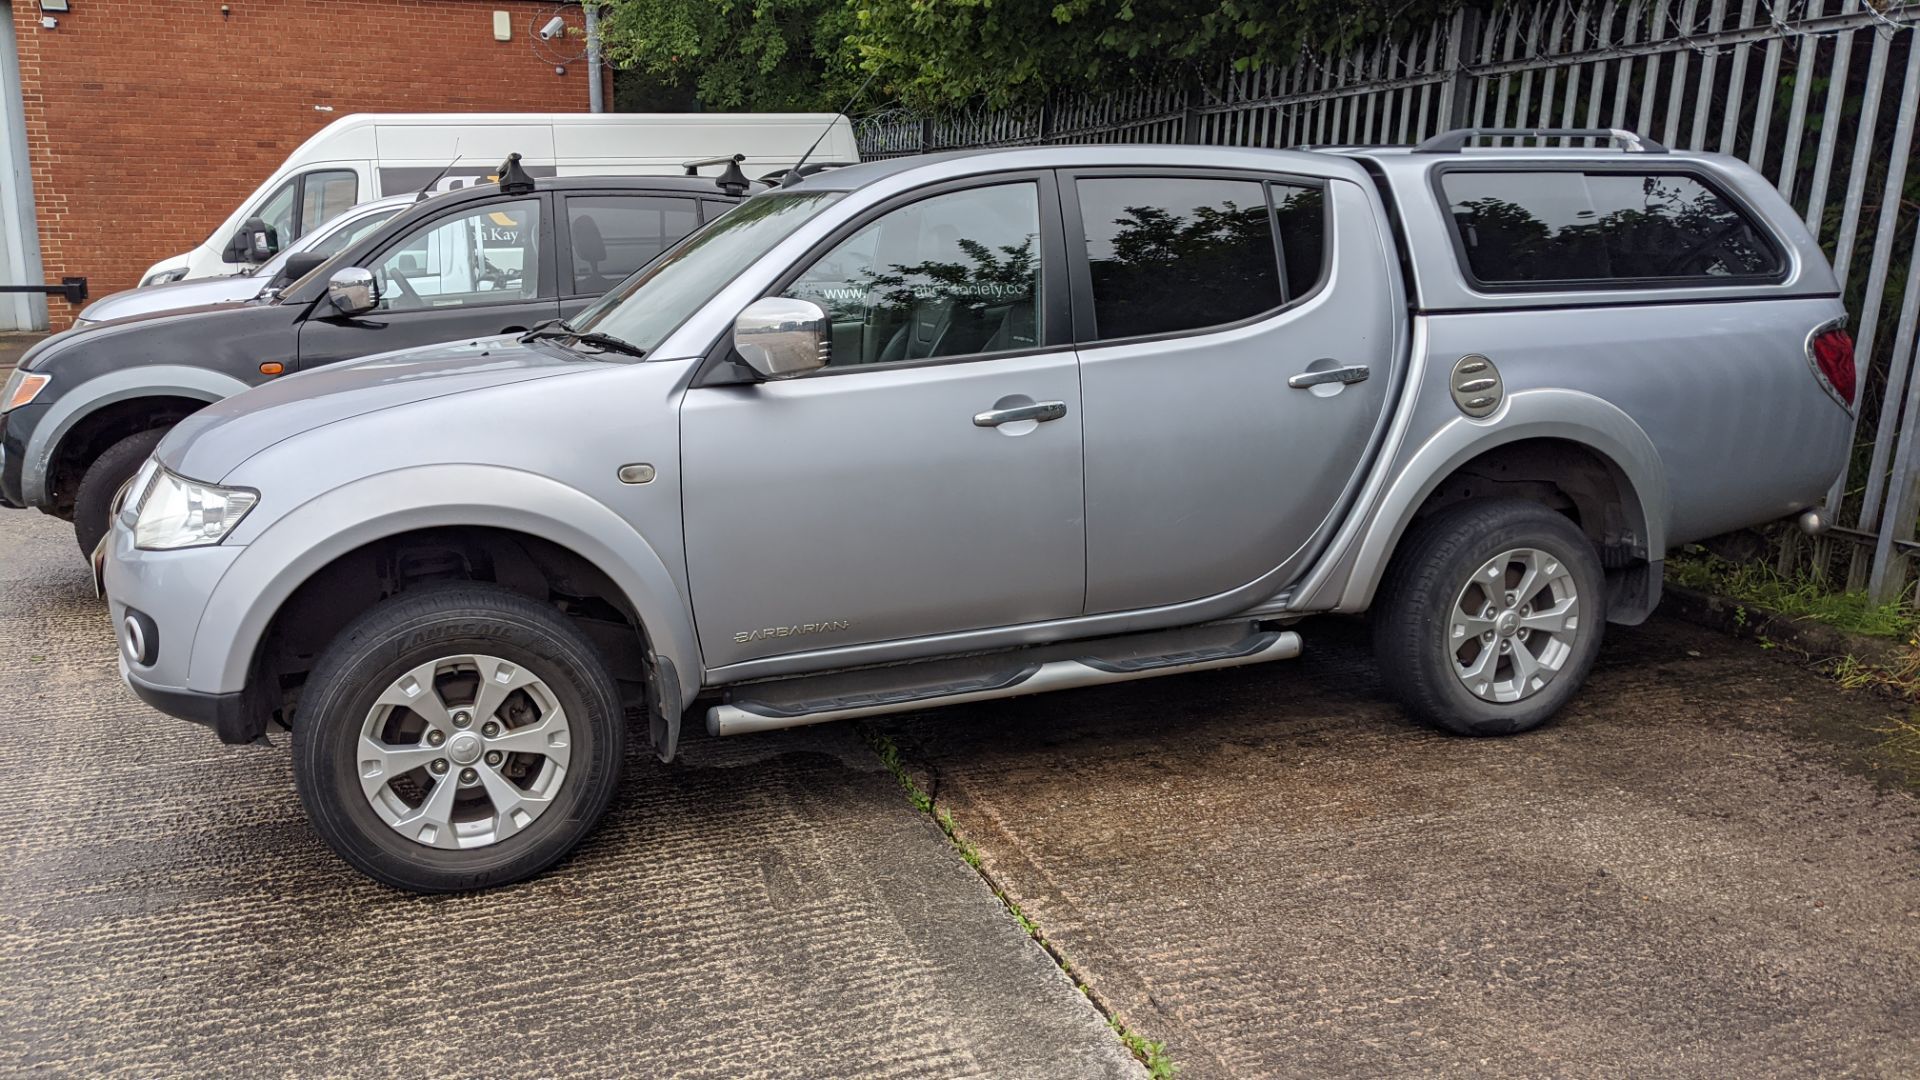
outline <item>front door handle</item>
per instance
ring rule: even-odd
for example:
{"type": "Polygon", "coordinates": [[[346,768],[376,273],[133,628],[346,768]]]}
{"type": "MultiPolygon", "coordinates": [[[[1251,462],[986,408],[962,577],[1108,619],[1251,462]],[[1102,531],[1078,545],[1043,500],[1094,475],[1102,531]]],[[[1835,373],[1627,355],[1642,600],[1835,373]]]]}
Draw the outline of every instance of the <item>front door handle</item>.
{"type": "Polygon", "coordinates": [[[981,427],[997,427],[1003,424],[1030,420],[1044,422],[1063,418],[1067,413],[1066,403],[1059,401],[1051,401],[980,412],[973,417],[973,425],[981,427]]]}
{"type": "Polygon", "coordinates": [[[1365,381],[1370,373],[1367,365],[1350,365],[1321,370],[1304,372],[1291,376],[1288,380],[1289,387],[1296,389],[1308,389],[1315,386],[1333,383],[1348,385],[1365,381]]]}

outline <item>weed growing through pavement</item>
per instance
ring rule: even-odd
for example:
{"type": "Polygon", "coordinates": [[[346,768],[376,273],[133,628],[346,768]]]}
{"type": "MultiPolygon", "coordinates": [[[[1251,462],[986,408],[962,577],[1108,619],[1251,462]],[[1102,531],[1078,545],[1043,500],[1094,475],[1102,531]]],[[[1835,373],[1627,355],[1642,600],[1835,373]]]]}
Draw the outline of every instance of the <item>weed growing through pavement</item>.
{"type": "Polygon", "coordinates": [[[961,834],[950,811],[936,807],[933,798],[916,782],[903,763],[897,745],[890,737],[865,724],[857,724],[857,728],[916,809],[931,816],[962,859],[980,875],[994,895],[1026,934],[1035,941],[1073,982],[1075,986],[1100,1012],[1128,1050],[1146,1067],[1152,1080],[1172,1080],[1178,1068],[1166,1050],[1164,1042],[1150,1040],[1129,1028],[1119,1016],[1108,1011],[1088,986],[1077,977],[1068,958],[992,877],[984,867],[977,847],[961,834]]]}

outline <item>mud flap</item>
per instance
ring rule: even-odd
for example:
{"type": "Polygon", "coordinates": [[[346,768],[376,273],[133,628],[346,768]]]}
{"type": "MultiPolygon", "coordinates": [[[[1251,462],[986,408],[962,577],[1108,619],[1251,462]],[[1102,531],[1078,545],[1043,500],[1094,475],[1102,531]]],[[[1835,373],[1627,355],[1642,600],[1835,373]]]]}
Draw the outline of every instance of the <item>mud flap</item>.
{"type": "Polygon", "coordinates": [[[648,677],[645,690],[650,740],[655,753],[662,762],[671,762],[676,754],[684,706],[676,670],[671,660],[667,657],[650,654],[648,658],[648,677]]]}
{"type": "Polygon", "coordinates": [[[1632,626],[1641,624],[1650,616],[1660,600],[1664,565],[1662,560],[1647,561],[1637,560],[1629,565],[1606,569],[1605,574],[1607,607],[1606,619],[1609,623],[1632,626]]]}

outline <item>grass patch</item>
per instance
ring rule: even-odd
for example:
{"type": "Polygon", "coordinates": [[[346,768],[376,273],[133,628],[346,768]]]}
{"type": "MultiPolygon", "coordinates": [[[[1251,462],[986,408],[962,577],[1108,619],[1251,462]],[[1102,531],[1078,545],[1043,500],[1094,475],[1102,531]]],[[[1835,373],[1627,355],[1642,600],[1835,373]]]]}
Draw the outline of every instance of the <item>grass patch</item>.
{"type": "MultiPolygon", "coordinates": [[[[1920,616],[1909,605],[1896,601],[1874,604],[1864,592],[1833,592],[1812,578],[1788,578],[1763,565],[1733,563],[1691,546],[1665,561],[1665,575],[1675,584],[1763,607],[1791,618],[1815,621],[1854,633],[1920,645],[1920,616]]],[[[1736,621],[1745,626],[1745,609],[1736,609],[1736,621]]]]}
{"type": "Polygon", "coordinates": [[[1172,1080],[1178,1070],[1163,1042],[1150,1040],[1129,1027],[1119,1016],[1109,1011],[1088,985],[1079,979],[1064,952],[1048,938],[1041,927],[1030,918],[984,867],[977,847],[961,833],[951,812],[938,806],[906,768],[896,743],[888,736],[865,724],[856,724],[858,730],[900,786],[915,809],[930,816],[964,861],[981,875],[995,897],[1025,933],[1040,946],[1104,1018],[1129,1052],[1146,1067],[1152,1080],[1172,1080]]]}

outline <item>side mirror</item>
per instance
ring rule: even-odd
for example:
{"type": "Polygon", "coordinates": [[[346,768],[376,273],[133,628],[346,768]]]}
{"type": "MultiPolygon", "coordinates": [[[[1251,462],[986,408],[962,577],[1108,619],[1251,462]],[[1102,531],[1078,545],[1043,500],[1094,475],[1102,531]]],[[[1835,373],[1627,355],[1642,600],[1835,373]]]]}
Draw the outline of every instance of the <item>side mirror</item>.
{"type": "Polygon", "coordinates": [[[374,309],[379,302],[379,289],[373,274],[364,268],[349,267],[337,271],[329,281],[327,293],[329,301],[342,313],[348,315],[358,315],[374,309]]]}
{"type": "Polygon", "coordinates": [[[289,255],[280,270],[268,284],[267,288],[281,288],[302,278],[327,260],[328,256],[316,252],[302,251],[289,255]]]}
{"type": "Polygon", "coordinates": [[[262,219],[256,216],[247,220],[230,241],[224,253],[226,261],[233,262],[258,264],[263,263],[277,254],[279,247],[277,232],[262,219]]]}
{"type": "Polygon", "coordinates": [[[818,369],[828,364],[831,352],[830,323],[826,312],[817,304],[809,300],[781,297],[765,297],[754,302],[737,316],[733,333],[734,346],[748,365],[763,379],[788,379],[818,369]]]}

